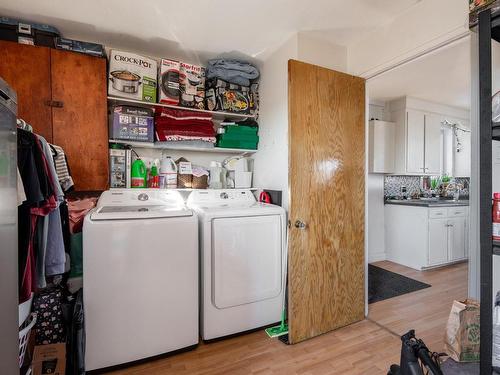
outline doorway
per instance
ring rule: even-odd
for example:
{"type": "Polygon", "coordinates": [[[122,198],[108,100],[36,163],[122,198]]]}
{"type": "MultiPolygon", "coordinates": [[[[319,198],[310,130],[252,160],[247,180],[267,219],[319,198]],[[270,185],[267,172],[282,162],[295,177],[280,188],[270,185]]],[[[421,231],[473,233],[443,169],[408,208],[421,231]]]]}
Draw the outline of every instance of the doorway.
{"type": "Polygon", "coordinates": [[[468,199],[470,186],[471,154],[470,94],[471,90],[470,37],[466,37],[367,80],[368,112],[367,234],[368,292],[368,318],[399,336],[411,329],[433,350],[442,350],[444,332],[453,300],[462,300],[468,297],[469,221],[468,199]]]}

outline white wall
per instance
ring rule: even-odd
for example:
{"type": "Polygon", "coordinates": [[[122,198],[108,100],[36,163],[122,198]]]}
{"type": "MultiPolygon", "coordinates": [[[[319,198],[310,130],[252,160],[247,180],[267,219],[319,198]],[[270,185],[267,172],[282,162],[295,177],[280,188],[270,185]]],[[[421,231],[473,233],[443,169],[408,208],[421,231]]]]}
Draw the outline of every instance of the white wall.
{"type": "Polygon", "coordinates": [[[391,22],[371,33],[364,39],[348,47],[348,66],[351,74],[368,77],[431,49],[459,36],[468,34],[468,2],[464,0],[423,0],[397,17],[391,22]]]}
{"type": "Polygon", "coordinates": [[[260,137],[259,150],[254,157],[254,186],[268,189],[281,190],[283,194],[283,207],[288,210],[289,195],[288,190],[288,59],[297,59],[298,55],[297,40],[297,34],[288,40],[264,62],[261,72],[260,91],[260,98],[259,133],[260,137]]]}
{"type": "Polygon", "coordinates": [[[344,47],[338,46],[305,32],[301,32],[292,36],[277,50],[264,61],[261,69],[259,131],[260,135],[259,150],[254,157],[254,187],[279,190],[283,191],[283,205],[288,211],[289,197],[288,170],[288,59],[294,59],[337,70],[346,70],[347,52],[344,47]]]}
{"type": "Polygon", "coordinates": [[[303,31],[297,34],[298,50],[298,60],[312,64],[343,72],[347,71],[347,50],[345,46],[340,46],[318,38],[317,33],[313,34],[309,32],[303,31]]]}
{"type": "MultiPolygon", "coordinates": [[[[385,242],[384,198],[384,175],[369,173],[367,176],[366,186],[367,192],[367,200],[366,205],[368,213],[368,221],[366,230],[367,236],[367,246],[368,262],[374,262],[386,259],[385,242]]],[[[368,119],[375,118],[381,120],[390,120],[389,113],[384,102],[369,102],[368,119]]],[[[369,86],[367,91],[369,92],[369,86]]]]}

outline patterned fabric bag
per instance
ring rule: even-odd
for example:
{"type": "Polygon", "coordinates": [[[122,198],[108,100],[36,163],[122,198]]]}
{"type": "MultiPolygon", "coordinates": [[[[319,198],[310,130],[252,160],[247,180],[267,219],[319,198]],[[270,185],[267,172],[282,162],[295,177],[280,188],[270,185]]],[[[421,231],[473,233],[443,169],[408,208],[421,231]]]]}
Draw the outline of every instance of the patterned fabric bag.
{"type": "Polygon", "coordinates": [[[35,295],[33,303],[33,309],[37,314],[37,321],[35,327],[35,341],[36,345],[52,344],[65,342],[66,336],[65,323],[63,317],[62,308],[63,294],[61,289],[57,287],[55,288],[48,288],[35,295]]]}

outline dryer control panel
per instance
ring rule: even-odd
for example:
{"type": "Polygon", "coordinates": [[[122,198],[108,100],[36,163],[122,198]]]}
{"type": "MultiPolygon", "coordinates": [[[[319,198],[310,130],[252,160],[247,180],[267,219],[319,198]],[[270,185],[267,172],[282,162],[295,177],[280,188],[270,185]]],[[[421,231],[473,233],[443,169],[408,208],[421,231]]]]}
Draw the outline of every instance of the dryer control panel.
{"type": "Polygon", "coordinates": [[[235,189],[208,189],[201,191],[193,191],[188,198],[188,205],[206,205],[229,204],[227,205],[235,204],[240,205],[243,203],[255,203],[256,199],[254,195],[250,190],[242,189],[243,190],[235,189]]]}

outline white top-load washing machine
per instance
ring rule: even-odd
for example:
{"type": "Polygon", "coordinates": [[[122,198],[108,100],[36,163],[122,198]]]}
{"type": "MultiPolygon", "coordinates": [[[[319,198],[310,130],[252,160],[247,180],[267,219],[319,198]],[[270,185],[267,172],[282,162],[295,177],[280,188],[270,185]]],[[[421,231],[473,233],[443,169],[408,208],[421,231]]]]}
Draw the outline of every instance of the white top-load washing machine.
{"type": "Polygon", "coordinates": [[[199,306],[198,221],[195,213],[186,207],[178,192],[158,189],[115,189],[102,193],[96,208],[85,217],[83,229],[83,291],[86,337],[85,370],[93,370],[125,363],[196,345],[199,340],[199,306]]]}
{"type": "Polygon", "coordinates": [[[188,206],[197,211],[200,225],[201,313],[200,322],[201,338],[208,340],[250,330],[278,322],[280,319],[282,306],[284,267],[286,260],[286,217],[284,209],[274,205],[258,203],[250,190],[206,190],[192,192],[188,199],[188,206]]]}

